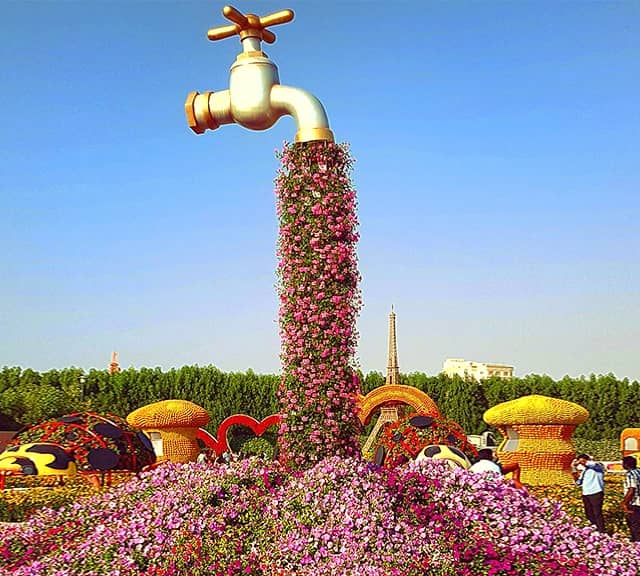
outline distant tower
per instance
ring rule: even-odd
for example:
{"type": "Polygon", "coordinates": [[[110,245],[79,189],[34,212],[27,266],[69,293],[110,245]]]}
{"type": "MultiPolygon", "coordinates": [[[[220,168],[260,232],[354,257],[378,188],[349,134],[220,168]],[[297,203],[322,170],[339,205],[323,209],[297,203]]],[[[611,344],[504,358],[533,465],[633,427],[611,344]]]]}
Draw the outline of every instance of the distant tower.
{"type": "Polygon", "coordinates": [[[122,371],[117,359],[118,355],[118,353],[117,352],[113,352],[112,355],[108,370],[110,374],[118,373],[122,371]]]}
{"type": "MultiPolygon", "coordinates": [[[[396,385],[400,385],[397,347],[395,314],[393,304],[389,318],[388,356],[387,369],[387,373],[384,386],[396,385]]],[[[385,405],[380,408],[380,413],[376,422],[363,447],[362,451],[366,454],[373,446],[381,429],[388,423],[396,422],[399,418],[397,403],[393,402],[389,405],[385,405]]]]}
{"type": "Polygon", "coordinates": [[[392,304],[391,312],[389,315],[389,326],[388,349],[388,354],[387,373],[385,383],[387,385],[400,385],[396,333],[396,317],[392,304]]]}

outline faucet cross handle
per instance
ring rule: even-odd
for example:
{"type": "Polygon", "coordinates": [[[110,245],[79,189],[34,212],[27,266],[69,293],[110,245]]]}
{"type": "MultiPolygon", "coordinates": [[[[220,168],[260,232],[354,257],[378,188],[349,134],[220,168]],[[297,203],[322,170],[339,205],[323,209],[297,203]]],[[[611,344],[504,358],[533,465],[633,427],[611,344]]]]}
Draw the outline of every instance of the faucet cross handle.
{"type": "Polygon", "coordinates": [[[289,22],[293,20],[294,14],[292,10],[284,10],[260,17],[254,14],[244,14],[232,6],[226,5],[223,9],[222,14],[235,24],[210,29],[207,34],[209,40],[215,41],[233,36],[238,34],[243,41],[246,38],[257,38],[271,44],[275,42],[276,38],[275,34],[266,28],[268,27],[289,22]]]}

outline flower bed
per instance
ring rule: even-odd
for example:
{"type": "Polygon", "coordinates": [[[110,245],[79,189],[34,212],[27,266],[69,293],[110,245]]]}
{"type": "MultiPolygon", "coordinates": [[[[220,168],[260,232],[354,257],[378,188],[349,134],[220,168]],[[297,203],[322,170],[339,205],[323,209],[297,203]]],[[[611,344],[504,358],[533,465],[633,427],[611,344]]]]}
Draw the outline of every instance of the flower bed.
{"type": "Polygon", "coordinates": [[[57,511],[41,511],[25,525],[0,529],[0,572],[14,575],[116,574],[120,576],[277,575],[467,575],[598,575],[632,576],[638,559],[638,548],[624,539],[600,534],[569,517],[558,505],[520,492],[501,479],[452,469],[440,462],[413,463],[393,470],[380,469],[359,459],[330,458],[305,471],[288,474],[277,464],[248,459],[228,467],[204,466],[196,464],[167,465],[108,491],[57,511]]]}
{"type": "MultiPolygon", "coordinates": [[[[85,476],[77,476],[64,478],[64,485],[59,485],[57,476],[8,476],[6,484],[6,490],[0,490],[0,522],[22,522],[39,510],[45,508],[56,510],[64,506],[69,506],[80,498],[94,494],[100,491],[85,476]]],[[[113,485],[129,480],[133,475],[129,473],[112,473],[111,480],[113,485]]]]}
{"type": "MultiPolygon", "coordinates": [[[[605,495],[603,505],[603,514],[607,531],[611,533],[617,533],[628,535],[628,528],[621,504],[624,495],[622,474],[605,474],[605,495]]],[[[540,498],[547,498],[560,503],[565,511],[579,522],[586,526],[588,523],[585,517],[580,488],[572,485],[558,485],[554,486],[543,486],[529,487],[530,492],[540,498]]]]}

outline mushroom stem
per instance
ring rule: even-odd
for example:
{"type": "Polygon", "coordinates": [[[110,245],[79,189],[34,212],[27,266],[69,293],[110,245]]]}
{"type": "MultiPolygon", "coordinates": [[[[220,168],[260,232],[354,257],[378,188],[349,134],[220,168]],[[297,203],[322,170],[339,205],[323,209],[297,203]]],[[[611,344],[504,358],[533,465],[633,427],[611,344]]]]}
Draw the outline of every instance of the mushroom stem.
{"type": "Polygon", "coordinates": [[[163,454],[162,459],[167,459],[173,462],[179,462],[181,463],[195,461],[200,451],[197,441],[195,428],[175,428],[169,429],[157,430],[160,432],[163,444],[163,454]]]}

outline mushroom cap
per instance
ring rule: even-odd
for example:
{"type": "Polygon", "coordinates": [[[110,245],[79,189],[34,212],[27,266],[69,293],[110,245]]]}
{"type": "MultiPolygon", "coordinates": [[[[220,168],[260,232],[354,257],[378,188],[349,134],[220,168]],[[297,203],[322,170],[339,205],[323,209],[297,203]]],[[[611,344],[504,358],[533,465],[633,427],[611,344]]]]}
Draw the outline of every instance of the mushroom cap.
{"type": "Polygon", "coordinates": [[[626,428],[621,432],[620,437],[621,441],[623,441],[628,438],[640,438],[640,428],[626,428]]]}
{"type": "Polygon", "coordinates": [[[210,417],[206,410],[198,405],[189,401],[173,399],[153,403],[142,407],[130,413],[125,420],[132,426],[142,429],[185,428],[197,428],[205,425],[209,422],[210,417]]]}
{"type": "Polygon", "coordinates": [[[484,413],[483,418],[486,423],[493,426],[506,425],[530,424],[567,425],[578,425],[589,419],[589,412],[580,405],[567,401],[540,395],[530,395],[499,404],[489,409],[484,413]]]}

